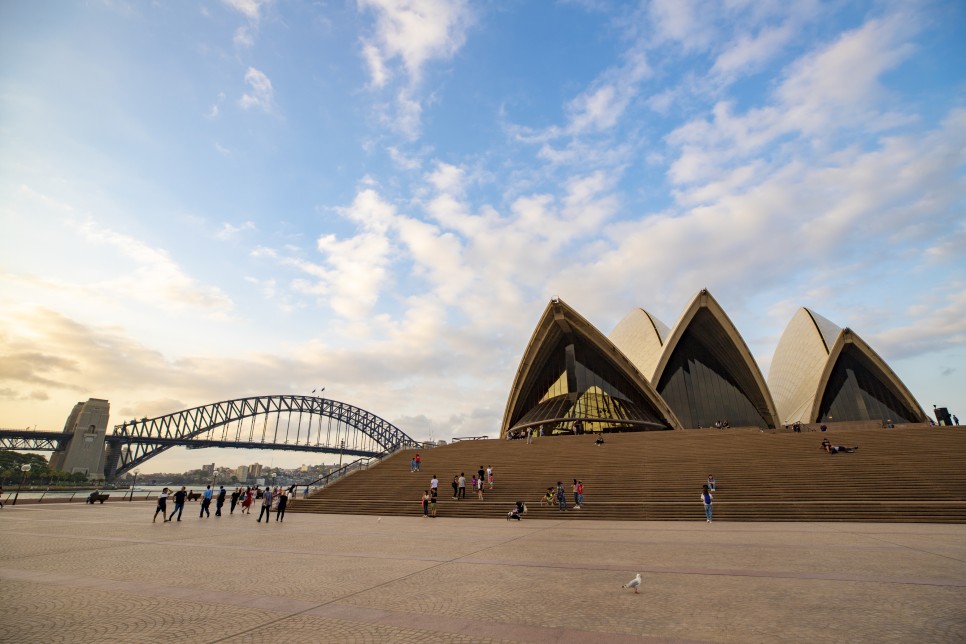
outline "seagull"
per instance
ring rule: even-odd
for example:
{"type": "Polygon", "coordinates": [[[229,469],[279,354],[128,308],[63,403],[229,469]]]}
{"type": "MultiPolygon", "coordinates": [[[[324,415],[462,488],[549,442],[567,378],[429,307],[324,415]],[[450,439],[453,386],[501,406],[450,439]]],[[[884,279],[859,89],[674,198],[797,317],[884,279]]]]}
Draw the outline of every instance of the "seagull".
{"type": "Polygon", "coordinates": [[[638,573],[635,578],[630,581],[626,584],[621,587],[624,588],[633,588],[635,593],[639,593],[638,589],[642,582],[640,573],[638,573]]]}

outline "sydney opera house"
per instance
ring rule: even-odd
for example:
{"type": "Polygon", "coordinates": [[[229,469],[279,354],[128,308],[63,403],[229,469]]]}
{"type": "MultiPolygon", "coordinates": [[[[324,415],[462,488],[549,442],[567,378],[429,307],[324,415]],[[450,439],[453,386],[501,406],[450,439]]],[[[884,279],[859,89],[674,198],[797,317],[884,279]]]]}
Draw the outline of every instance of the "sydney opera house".
{"type": "Polygon", "coordinates": [[[518,367],[505,410],[501,434],[507,437],[540,430],[548,434],[705,428],[725,423],[732,427],[776,428],[784,425],[850,421],[878,421],[898,424],[928,422],[928,417],[899,378],[865,341],[848,328],[841,328],[810,310],[801,308],[787,326],[776,348],[767,382],[736,327],[710,293],[704,289],[695,296],[672,328],[641,308],[633,310],[606,336],[559,298],[552,300],[542,314],[518,367]]]}

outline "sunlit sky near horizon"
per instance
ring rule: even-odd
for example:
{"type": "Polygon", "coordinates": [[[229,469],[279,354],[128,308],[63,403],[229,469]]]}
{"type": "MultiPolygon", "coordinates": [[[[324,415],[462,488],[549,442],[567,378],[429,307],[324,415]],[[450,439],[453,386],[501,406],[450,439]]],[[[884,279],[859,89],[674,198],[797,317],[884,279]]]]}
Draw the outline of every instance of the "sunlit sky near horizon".
{"type": "MultiPolygon", "coordinates": [[[[75,401],[109,398],[112,423],[246,395],[304,393],[325,385],[326,396],[368,409],[420,440],[497,434],[514,372],[547,300],[558,295],[606,334],[633,307],[643,307],[671,326],[699,289],[708,288],[731,318],[766,375],[779,336],[802,305],[859,334],[888,362],[928,412],[935,403],[966,416],[966,5],[958,1],[858,2],[723,0],[445,2],[436,0],[124,2],[41,2],[8,0],[0,9],[0,427],[60,429],[75,401]]],[[[292,465],[338,460],[320,455],[174,449],[144,464],[143,471],[178,471],[206,463],[292,465]]]]}

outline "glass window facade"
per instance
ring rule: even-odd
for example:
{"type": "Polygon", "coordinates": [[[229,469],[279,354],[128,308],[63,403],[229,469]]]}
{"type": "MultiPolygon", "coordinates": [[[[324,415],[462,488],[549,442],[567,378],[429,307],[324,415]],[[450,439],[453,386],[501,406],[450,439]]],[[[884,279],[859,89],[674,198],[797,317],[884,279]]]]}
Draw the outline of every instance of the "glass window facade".
{"type": "Polygon", "coordinates": [[[579,337],[560,334],[550,351],[542,353],[539,369],[528,382],[518,408],[524,412],[522,416],[511,421],[511,430],[540,425],[549,433],[574,433],[575,423],[579,418],[584,432],[600,432],[637,429],[669,429],[660,414],[623,372],[589,342],[579,337]]]}
{"type": "Polygon", "coordinates": [[[902,401],[902,397],[889,385],[889,379],[859,350],[853,344],[847,344],[842,351],[830,376],[819,409],[818,420],[825,421],[891,420],[896,423],[919,422],[921,414],[911,409],[902,401]]]}
{"type": "Polygon", "coordinates": [[[732,426],[745,426],[770,427],[767,410],[768,406],[751,370],[737,347],[714,316],[705,309],[700,309],[681,337],[659,379],[657,389],[685,428],[712,427],[716,421],[726,421],[732,426]]]}

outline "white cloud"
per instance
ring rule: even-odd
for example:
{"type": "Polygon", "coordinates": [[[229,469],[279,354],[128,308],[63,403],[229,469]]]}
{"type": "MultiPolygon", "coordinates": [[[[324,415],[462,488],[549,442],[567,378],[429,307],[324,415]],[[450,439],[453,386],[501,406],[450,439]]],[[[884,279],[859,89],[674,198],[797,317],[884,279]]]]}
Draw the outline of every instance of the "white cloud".
{"type": "Polygon", "coordinates": [[[244,94],[239,100],[239,105],[244,109],[257,108],[269,113],[274,111],[274,91],[271,80],[261,71],[250,66],[246,71],[244,80],[249,87],[249,91],[244,94]]]}
{"type": "Polygon", "coordinates": [[[764,28],[753,36],[749,34],[743,34],[727,49],[718,56],[711,70],[712,74],[720,77],[731,78],[749,72],[754,72],[762,67],[779,52],[794,37],[794,29],[790,23],[786,23],[779,26],[764,28]]]}
{"type": "Polygon", "coordinates": [[[118,297],[150,304],[156,307],[178,310],[193,308],[215,314],[226,314],[233,306],[231,299],[216,287],[204,286],[188,275],[164,250],[152,247],[142,241],[114,231],[100,227],[91,220],[80,224],[72,224],[81,238],[91,244],[109,247],[121,256],[119,264],[125,267],[113,276],[82,287],[86,290],[103,293],[109,292],[118,297]]]}
{"type": "Polygon", "coordinates": [[[247,18],[252,21],[258,21],[263,7],[269,3],[267,0],[221,0],[225,5],[243,14],[247,18]]]}
{"type": "Polygon", "coordinates": [[[236,237],[239,233],[256,230],[256,226],[254,222],[250,221],[246,221],[241,224],[236,226],[227,222],[223,223],[221,228],[214,234],[216,238],[224,241],[236,237]]]}
{"type": "Polygon", "coordinates": [[[386,65],[396,58],[400,59],[411,83],[418,84],[421,78],[424,66],[432,59],[447,59],[456,53],[464,43],[466,30],[471,20],[470,5],[464,0],[358,0],[359,8],[371,10],[376,14],[376,22],[372,39],[363,42],[365,57],[369,61],[374,85],[381,86],[385,81],[384,77],[378,83],[376,76],[385,73],[386,65]]]}
{"type": "Polygon", "coordinates": [[[712,12],[708,11],[706,4],[696,0],[655,0],[649,4],[650,15],[656,30],[657,42],[673,41],[678,43],[686,50],[703,50],[710,46],[714,35],[714,30],[710,21],[712,12]]]}
{"type": "Polygon", "coordinates": [[[463,46],[473,15],[467,0],[357,0],[360,10],[372,12],[375,16],[375,23],[371,34],[361,39],[362,55],[368,67],[371,87],[379,89],[387,85],[400,66],[406,80],[395,93],[395,103],[391,114],[382,118],[382,123],[411,140],[420,136],[422,100],[418,93],[425,67],[432,60],[448,60],[463,46]]]}

